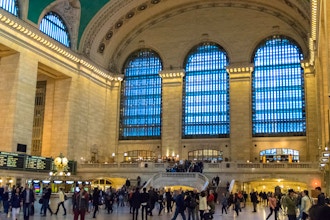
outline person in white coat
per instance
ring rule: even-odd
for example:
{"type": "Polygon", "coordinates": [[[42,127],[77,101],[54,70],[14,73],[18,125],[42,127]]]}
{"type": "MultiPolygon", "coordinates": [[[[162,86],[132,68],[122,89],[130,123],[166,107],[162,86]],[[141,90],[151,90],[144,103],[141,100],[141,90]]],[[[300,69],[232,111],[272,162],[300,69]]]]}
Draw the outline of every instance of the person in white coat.
{"type": "Polygon", "coordinates": [[[308,194],[308,190],[304,190],[302,193],[301,208],[302,216],[302,220],[304,220],[308,219],[309,213],[309,209],[311,208],[312,204],[312,200],[309,196],[308,194]]]}
{"type": "Polygon", "coordinates": [[[209,211],[208,208],[207,202],[206,193],[207,192],[203,191],[200,193],[199,200],[199,206],[200,216],[200,220],[204,220],[204,214],[209,211]]]}

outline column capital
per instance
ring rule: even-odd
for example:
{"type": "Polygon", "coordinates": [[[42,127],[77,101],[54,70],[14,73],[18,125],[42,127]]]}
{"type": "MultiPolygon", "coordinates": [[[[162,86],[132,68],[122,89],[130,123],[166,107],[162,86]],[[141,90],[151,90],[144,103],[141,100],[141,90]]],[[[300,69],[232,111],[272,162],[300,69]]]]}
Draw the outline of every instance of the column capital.
{"type": "Polygon", "coordinates": [[[252,64],[242,63],[238,63],[236,64],[232,64],[226,67],[227,71],[232,74],[233,73],[247,73],[245,72],[251,73],[254,69],[254,65],[252,64]]]}
{"type": "Polygon", "coordinates": [[[162,70],[159,74],[159,75],[162,79],[169,78],[183,78],[185,76],[185,72],[184,69],[172,69],[168,70],[162,70]]]}
{"type": "Polygon", "coordinates": [[[244,80],[249,79],[251,78],[251,74],[254,69],[254,68],[253,64],[247,63],[239,63],[235,64],[232,64],[226,67],[227,70],[230,75],[230,79],[233,80],[233,79],[240,80],[244,80]]]}
{"type": "Polygon", "coordinates": [[[301,65],[304,70],[304,74],[307,75],[314,75],[315,73],[315,69],[314,65],[313,65],[307,61],[305,60],[301,62],[301,65]]]}

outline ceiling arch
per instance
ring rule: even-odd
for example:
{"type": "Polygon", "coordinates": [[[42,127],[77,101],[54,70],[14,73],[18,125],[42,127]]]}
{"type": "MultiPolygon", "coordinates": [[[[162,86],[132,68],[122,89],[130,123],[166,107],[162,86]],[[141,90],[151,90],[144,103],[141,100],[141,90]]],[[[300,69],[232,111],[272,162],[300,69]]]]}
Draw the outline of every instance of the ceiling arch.
{"type": "MultiPolygon", "coordinates": [[[[308,50],[308,35],[310,27],[310,8],[307,0],[298,1],[292,0],[276,0],[272,1],[252,0],[225,0],[219,1],[209,0],[205,1],[171,0],[150,0],[124,1],[112,0],[109,4],[100,11],[96,17],[92,20],[84,33],[79,50],[91,59],[97,62],[106,68],[119,71],[129,53],[142,46],[149,46],[157,50],[162,48],[156,48],[161,43],[167,41],[171,41],[171,36],[181,36],[181,43],[186,44],[182,39],[188,36],[183,35],[185,25],[196,29],[195,33],[200,39],[206,30],[211,39],[225,32],[235,34],[239,30],[244,33],[254,29],[260,35],[268,36],[272,34],[284,34],[295,39],[302,47],[306,54],[308,50]],[[165,30],[165,23],[169,27],[173,27],[173,33],[159,35],[151,30],[165,30]],[[222,27],[221,31],[214,30],[216,26],[222,27]],[[151,35],[155,36],[157,39],[152,39],[151,35]],[[191,22],[196,22],[193,27],[191,22]],[[224,24],[230,22],[230,26],[224,24]]],[[[236,61],[246,61],[248,58],[239,57],[236,61]]],[[[255,44],[262,39],[257,39],[255,44]]],[[[248,48],[249,51],[255,48],[248,48]]],[[[180,67],[179,62],[176,66],[180,67]]],[[[196,37],[190,40],[196,40],[196,37]]]]}

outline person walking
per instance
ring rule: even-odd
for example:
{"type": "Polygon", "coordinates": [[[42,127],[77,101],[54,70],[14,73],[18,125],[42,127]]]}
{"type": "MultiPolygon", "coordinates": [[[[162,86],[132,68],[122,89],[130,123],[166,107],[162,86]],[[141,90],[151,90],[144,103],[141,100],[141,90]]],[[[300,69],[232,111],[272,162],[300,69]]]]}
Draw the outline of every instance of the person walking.
{"type": "Polygon", "coordinates": [[[73,196],[72,201],[74,217],[74,220],[78,220],[78,219],[80,215],[80,220],[84,220],[86,212],[90,212],[88,210],[89,200],[89,196],[88,192],[84,189],[82,184],[79,184],[79,191],[76,191],[74,195],[73,196]]]}
{"type": "Polygon", "coordinates": [[[132,211],[133,216],[133,220],[137,220],[138,218],[138,212],[141,205],[141,195],[139,191],[139,189],[137,186],[131,197],[131,205],[133,210],[132,211]]]}
{"type": "Polygon", "coordinates": [[[47,185],[44,192],[43,193],[43,197],[42,195],[43,201],[43,205],[42,203],[43,209],[43,216],[46,216],[47,210],[49,210],[52,216],[53,212],[49,206],[49,203],[52,192],[50,187],[48,186],[50,185],[47,185]]]}
{"type": "Polygon", "coordinates": [[[268,220],[273,213],[274,211],[275,213],[275,220],[277,220],[276,208],[277,204],[277,200],[274,193],[271,193],[270,197],[268,199],[268,203],[270,210],[270,212],[266,219],[267,220],[268,220]]]}
{"type": "Polygon", "coordinates": [[[157,201],[159,205],[159,209],[158,216],[160,216],[162,211],[163,211],[164,207],[164,192],[162,188],[158,193],[157,195],[158,197],[158,201],[157,201]]]}
{"type": "Polygon", "coordinates": [[[204,191],[203,190],[200,194],[199,199],[199,208],[200,216],[200,220],[204,220],[205,219],[204,216],[205,213],[208,212],[208,208],[206,196],[206,192],[204,191]]]}
{"type": "Polygon", "coordinates": [[[288,220],[294,220],[298,219],[296,217],[297,199],[296,197],[293,189],[289,189],[288,191],[288,195],[284,198],[283,203],[284,201],[284,207],[288,208],[287,209],[287,212],[288,220]]]}
{"type": "Polygon", "coordinates": [[[141,201],[142,211],[141,209],[142,216],[142,220],[144,220],[144,216],[145,218],[145,220],[147,220],[148,211],[148,207],[149,195],[146,191],[146,188],[143,188],[143,192],[141,194],[141,201]]]}
{"type": "Polygon", "coordinates": [[[234,209],[236,213],[237,216],[239,216],[239,211],[241,211],[240,204],[240,199],[237,192],[236,194],[235,192],[234,197],[234,209]]]}
{"type": "Polygon", "coordinates": [[[30,215],[31,215],[31,207],[33,206],[35,198],[34,193],[30,188],[28,184],[27,185],[26,183],[25,188],[21,194],[21,200],[23,204],[23,212],[24,220],[28,220],[30,215]]]}
{"type": "Polygon", "coordinates": [[[5,186],[4,188],[4,192],[2,197],[3,201],[4,213],[7,215],[9,211],[10,202],[9,193],[8,186],[5,186]]]}
{"type": "Polygon", "coordinates": [[[93,193],[92,198],[93,208],[94,206],[93,218],[96,218],[96,214],[99,210],[100,193],[100,192],[97,187],[95,187],[93,193]]]}
{"type": "Polygon", "coordinates": [[[320,206],[324,206],[325,204],[325,196],[321,189],[321,187],[317,187],[315,188],[317,195],[318,193],[317,198],[317,205],[320,206]]]}
{"type": "Polygon", "coordinates": [[[301,205],[302,219],[303,220],[309,219],[308,218],[309,214],[309,210],[311,207],[313,203],[312,199],[310,198],[308,194],[308,190],[304,190],[302,193],[301,205]]]}
{"type": "Polygon", "coordinates": [[[252,192],[251,195],[251,201],[253,204],[253,212],[257,212],[256,209],[258,201],[258,199],[257,192],[252,192]]]}
{"type": "Polygon", "coordinates": [[[20,203],[21,199],[20,194],[20,189],[18,188],[16,188],[15,193],[13,193],[11,197],[10,204],[11,204],[10,207],[12,211],[12,220],[17,220],[17,215],[19,214],[20,210],[20,203]]]}
{"type": "Polygon", "coordinates": [[[65,194],[62,187],[61,189],[60,187],[59,194],[59,201],[56,212],[55,211],[55,215],[57,215],[60,207],[61,205],[64,211],[64,215],[63,213],[64,217],[66,214],[66,209],[64,204],[65,200],[65,194]]]}
{"type": "Polygon", "coordinates": [[[179,191],[176,191],[175,201],[176,207],[174,215],[172,219],[170,220],[176,220],[177,217],[180,213],[181,215],[183,220],[186,220],[185,213],[184,214],[185,208],[185,206],[184,197],[181,189],[177,190],[179,191]]]}
{"type": "Polygon", "coordinates": [[[165,194],[166,201],[167,213],[173,212],[172,211],[172,203],[173,199],[171,190],[169,187],[167,191],[165,194]]]}
{"type": "Polygon", "coordinates": [[[223,214],[224,210],[227,215],[228,200],[225,193],[222,193],[221,203],[222,207],[222,214],[223,214]]]}

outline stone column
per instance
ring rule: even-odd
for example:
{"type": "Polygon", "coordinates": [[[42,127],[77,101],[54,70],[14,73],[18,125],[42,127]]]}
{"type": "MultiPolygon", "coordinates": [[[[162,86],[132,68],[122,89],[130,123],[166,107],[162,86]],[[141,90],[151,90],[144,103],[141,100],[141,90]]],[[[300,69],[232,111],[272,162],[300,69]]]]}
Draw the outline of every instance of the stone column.
{"type": "Polygon", "coordinates": [[[230,74],[230,141],[230,157],[231,161],[244,161],[251,160],[252,156],[251,148],[252,144],[252,132],[251,101],[251,73],[254,68],[250,65],[231,65],[226,69],[230,74]]]}
{"type": "Polygon", "coordinates": [[[167,70],[161,71],[160,76],[162,79],[162,118],[161,145],[162,156],[168,156],[170,157],[179,155],[179,159],[187,159],[182,157],[182,149],[181,145],[182,131],[182,95],[184,71],[183,69],[178,69],[174,70],[167,70]]]}
{"type": "Polygon", "coordinates": [[[118,152],[119,152],[118,147],[118,138],[120,114],[120,97],[121,85],[121,81],[112,81],[111,85],[108,89],[107,93],[108,95],[107,96],[109,100],[108,105],[108,110],[107,114],[108,118],[108,124],[109,122],[107,129],[109,129],[109,133],[107,141],[107,147],[109,155],[109,161],[113,161],[119,163],[119,158],[122,158],[123,158],[123,154],[119,157],[118,152]],[[113,154],[114,152],[115,156],[113,158],[113,154]]]}
{"type": "Polygon", "coordinates": [[[15,152],[17,149],[17,143],[27,145],[27,154],[31,153],[32,132],[33,124],[34,111],[35,95],[38,64],[37,60],[33,57],[23,53],[18,53],[5,57],[1,57],[0,68],[0,94],[1,98],[0,121],[0,145],[2,151],[15,152]]]}
{"type": "Polygon", "coordinates": [[[316,82],[315,71],[314,66],[310,66],[308,62],[303,62],[302,67],[304,68],[305,90],[305,104],[306,124],[307,146],[304,151],[300,152],[307,161],[311,161],[318,160],[319,152],[318,147],[325,146],[324,140],[329,137],[322,137],[321,133],[322,134],[326,134],[328,131],[328,126],[327,128],[328,123],[319,123],[322,121],[327,122],[329,118],[324,118],[323,115],[327,115],[327,113],[323,114],[317,114],[322,109],[321,105],[318,109],[318,105],[320,105],[320,99],[316,99],[319,97],[316,86],[316,82]]]}

